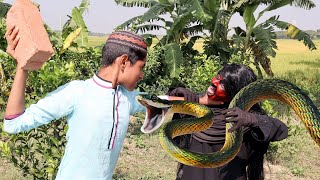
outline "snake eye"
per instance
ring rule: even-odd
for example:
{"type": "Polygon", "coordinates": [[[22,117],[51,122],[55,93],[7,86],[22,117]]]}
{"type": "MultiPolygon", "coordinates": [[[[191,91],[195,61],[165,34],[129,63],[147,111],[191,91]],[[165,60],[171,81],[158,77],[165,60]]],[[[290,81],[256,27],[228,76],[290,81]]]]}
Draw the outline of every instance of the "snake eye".
{"type": "Polygon", "coordinates": [[[155,95],[152,95],[151,98],[153,100],[157,100],[159,98],[155,95]]]}

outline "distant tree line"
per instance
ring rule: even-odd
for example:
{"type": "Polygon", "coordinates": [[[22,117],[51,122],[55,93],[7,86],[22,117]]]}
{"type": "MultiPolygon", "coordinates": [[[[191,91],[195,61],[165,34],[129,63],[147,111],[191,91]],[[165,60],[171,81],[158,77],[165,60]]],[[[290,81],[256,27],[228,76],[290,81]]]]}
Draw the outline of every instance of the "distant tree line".
{"type": "Polygon", "coordinates": [[[105,36],[108,34],[106,33],[92,32],[90,30],[88,35],[91,36],[105,36]]]}

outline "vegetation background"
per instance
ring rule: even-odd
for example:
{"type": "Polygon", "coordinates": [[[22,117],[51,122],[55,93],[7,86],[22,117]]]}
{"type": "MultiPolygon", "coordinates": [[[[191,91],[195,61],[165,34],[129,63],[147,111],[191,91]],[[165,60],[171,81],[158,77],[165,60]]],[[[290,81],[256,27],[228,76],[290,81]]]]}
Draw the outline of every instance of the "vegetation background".
{"type": "MultiPolygon", "coordinates": [[[[307,133],[304,126],[297,117],[293,114],[286,112],[278,106],[267,106],[272,114],[288,124],[290,128],[290,134],[289,138],[278,143],[273,143],[268,153],[265,165],[266,179],[319,179],[320,175],[320,152],[319,148],[311,139],[307,133]]],[[[142,124],[143,115],[132,118],[128,133],[115,173],[114,179],[174,179],[175,175],[176,162],[166,155],[159,144],[157,133],[150,135],[145,135],[140,132],[140,128],[142,124]]],[[[277,77],[295,82],[304,90],[315,93],[311,95],[319,108],[320,104],[319,92],[320,76],[320,50],[310,51],[300,43],[293,40],[277,40],[279,47],[277,58],[272,59],[272,67],[277,77]]],[[[6,180],[29,179],[33,179],[30,176],[24,177],[22,171],[15,167],[5,159],[1,157],[0,162],[0,172],[2,175],[0,179],[6,180]]],[[[89,37],[89,44],[94,45],[99,45],[104,43],[106,37],[89,37]]],[[[319,46],[320,40],[314,42],[319,46]]]]}
{"type": "MultiPolygon", "coordinates": [[[[150,93],[163,94],[171,87],[184,85],[196,92],[200,92],[207,87],[211,77],[219,70],[223,64],[235,62],[250,65],[261,78],[278,78],[287,80],[295,84],[308,94],[318,108],[320,107],[320,55],[318,34],[311,35],[289,23],[280,21],[279,17],[275,16],[258,25],[254,13],[257,6],[261,5],[262,0],[249,3],[242,1],[217,8],[210,8],[215,6],[199,3],[204,1],[193,0],[185,1],[154,1],[154,4],[148,4],[141,0],[133,1],[116,0],[118,3],[129,7],[144,6],[151,10],[140,16],[134,17],[118,27],[120,29],[130,29],[144,34],[151,47],[148,53],[148,63],[145,70],[145,78],[139,85],[139,89],[150,93]],[[242,13],[247,29],[235,28],[236,34],[227,37],[229,17],[236,13],[242,13]],[[160,15],[164,13],[170,14],[172,19],[165,22],[165,26],[152,24],[156,21],[163,22],[160,15]],[[164,27],[167,33],[163,36],[148,35],[148,30],[156,30],[164,27]],[[185,5],[192,5],[192,13],[185,5]],[[282,29],[282,32],[275,32],[275,27],[282,29]],[[288,39],[279,39],[283,36],[288,39]]],[[[86,79],[92,77],[93,73],[98,69],[101,58],[101,47],[105,41],[107,35],[90,33],[83,20],[82,13],[88,9],[89,1],[83,0],[79,6],[74,8],[68,20],[63,27],[62,31],[54,31],[46,26],[51,41],[56,53],[40,70],[31,72],[28,81],[26,92],[27,105],[34,103],[59,86],[74,79],[86,79]]],[[[9,135],[0,130],[0,167],[1,179],[54,179],[65,145],[65,135],[67,128],[64,118],[26,133],[21,133],[17,135],[9,135]]],[[[320,179],[320,149],[312,140],[303,124],[291,109],[285,105],[275,101],[267,100],[263,104],[264,109],[271,115],[280,119],[286,123],[289,128],[289,137],[281,142],[272,143],[267,153],[265,165],[266,179],[320,179]]],[[[176,162],[167,156],[159,145],[157,133],[146,135],[139,132],[144,114],[133,116],[115,173],[113,179],[174,179],[175,175],[176,162]]],[[[0,3],[0,83],[0,116],[2,120],[5,106],[10,90],[15,70],[15,64],[11,57],[5,53],[6,42],[3,36],[6,30],[5,15],[11,4],[0,3]]],[[[307,9],[313,7],[312,1],[286,0],[288,1],[262,1],[268,5],[259,15],[268,10],[291,4],[307,9]]]]}

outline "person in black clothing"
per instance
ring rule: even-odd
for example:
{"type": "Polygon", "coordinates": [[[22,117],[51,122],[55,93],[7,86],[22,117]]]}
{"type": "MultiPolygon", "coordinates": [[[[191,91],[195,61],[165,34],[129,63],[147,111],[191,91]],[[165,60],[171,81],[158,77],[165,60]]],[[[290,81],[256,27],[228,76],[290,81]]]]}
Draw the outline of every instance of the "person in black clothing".
{"type": "MultiPolygon", "coordinates": [[[[250,83],[257,80],[257,78],[252,69],[246,66],[238,64],[231,64],[224,66],[212,80],[212,84],[208,89],[204,95],[198,95],[187,89],[179,87],[168,92],[169,97],[174,96],[183,97],[185,101],[197,102],[201,104],[208,104],[202,102],[210,102],[209,107],[215,112],[214,123],[210,128],[202,132],[197,132],[190,135],[177,137],[176,141],[182,146],[192,151],[196,152],[209,153],[219,151],[222,147],[225,141],[226,122],[234,122],[235,126],[227,131],[231,132],[242,126],[244,127],[243,143],[239,152],[233,160],[223,166],[216,168],[201,168],[193,167],[178,163],[177,180],[221,180],[264,179],[263,164],[264,157],[270,142],[282,140],[288,136],[288,130],[285,124],[276,118],[269,117],[263,114],[262,110],[258,104],[254,105],[249,112],[244,111],[236,107],[228,109],[229,103],[239,90],[250,83]]],[[[184,116],[179,114],[180,118],[184,116]]],[[[177,118],[176,114],[173,119],[177,118]]]]}

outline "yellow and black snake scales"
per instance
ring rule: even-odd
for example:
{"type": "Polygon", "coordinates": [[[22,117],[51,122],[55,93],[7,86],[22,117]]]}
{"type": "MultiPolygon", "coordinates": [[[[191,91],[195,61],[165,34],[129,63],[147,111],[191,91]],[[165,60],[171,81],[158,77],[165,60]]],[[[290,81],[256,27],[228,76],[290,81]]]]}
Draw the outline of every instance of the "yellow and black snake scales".
{"type": "MultiPolygon", "coordinates": [[[[197,153],[181,148],[176,144],[172,140],[174,137],[198,131],[202,131],[209,128],[214,122],[213,118],[214,114],[208,107],[195,103],[184,101],[167,101],[156,98],[155,97],[148,99],[148,96],[142,96],[137,96],[137,100],[141,103],[143,101],[152,101],[152,106],[161,108],[161,104],[170,106],[169,110],[165,117],[167,119],[172,119],[173,113],[182,113],[196,116],[195,118],[181,119],[170,121],[160,130],[160,142],[165,151],[172,157],[178,161],[186,165],[207,168],[219,167],[231,161],[237,154],[242,143],[243,133],[242,128],[232,133],[226,132],[226,138],[224,146],[220,151],[208,154],[197,153]]],[[[293,109],[303,122],[309,133],[315,142],[320,146],[320,118],[319,111],[310,98],[301,90],[293,84],[286,81],[275,79],[264,79],[252,83],[240,90],[230,103],[229,108],[235,107],[236,106],[247,111],[255,104],[260,101],[268,99],[277,99],[287,104],[293,109]]],[[[234,123],[226,123],[226,130],[232,127],[234,123]]],[[[142,105],[146,105],[146,103],[142,103],[142,105]]]]}

